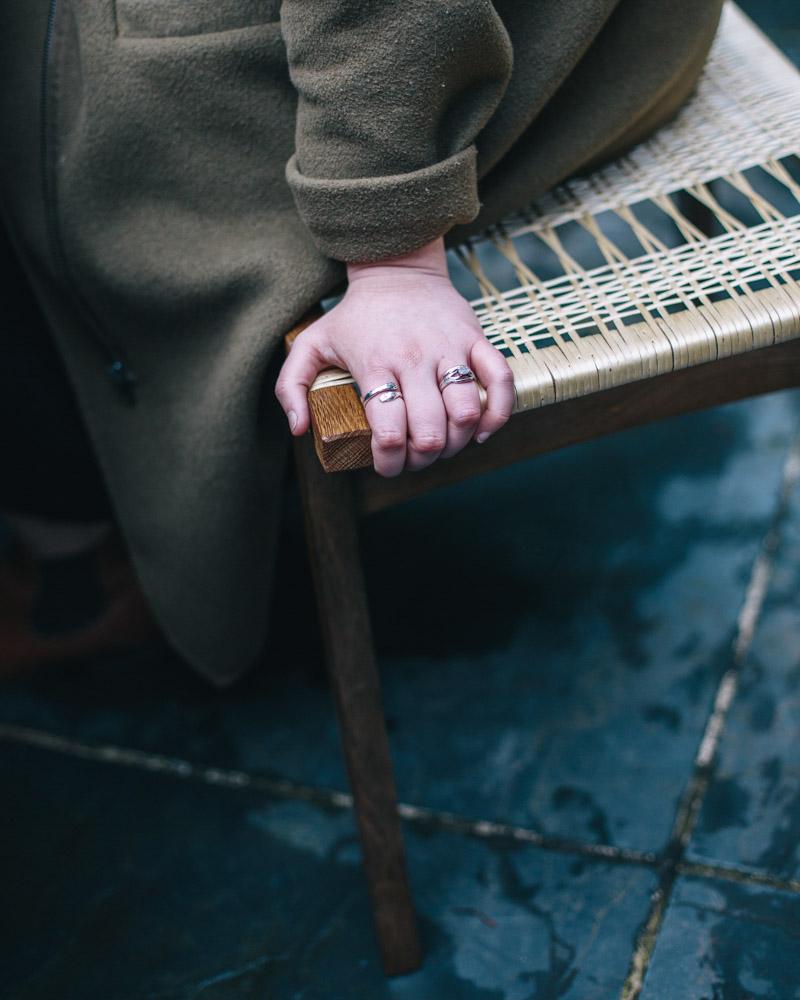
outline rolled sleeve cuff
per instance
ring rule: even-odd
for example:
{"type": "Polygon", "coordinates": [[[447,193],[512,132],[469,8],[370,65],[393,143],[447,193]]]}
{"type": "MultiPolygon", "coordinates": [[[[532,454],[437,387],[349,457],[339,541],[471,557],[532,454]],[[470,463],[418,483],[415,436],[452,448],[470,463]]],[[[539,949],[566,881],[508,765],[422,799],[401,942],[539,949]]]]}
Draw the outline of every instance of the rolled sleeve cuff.
{"type": "Polygon", "coordinates": [[[476,150],[474,145],[450,157],[420,170],[402,174],[352,179],[323,179],[304,176],[300,171],[294,154],[286,163],[286,176],[300,214],[322,252],[328,256],[346,262],[373,261],[410,252],[442,235],[455,225],[473,220],[480,209],[477,191],[476,150]]]}

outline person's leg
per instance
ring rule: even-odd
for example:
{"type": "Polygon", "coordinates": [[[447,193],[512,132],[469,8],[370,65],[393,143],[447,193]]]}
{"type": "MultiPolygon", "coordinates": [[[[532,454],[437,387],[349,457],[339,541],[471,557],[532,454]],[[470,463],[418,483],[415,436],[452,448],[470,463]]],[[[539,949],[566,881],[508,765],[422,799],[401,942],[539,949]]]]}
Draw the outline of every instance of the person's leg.
{"type": "Polygon", "coordinates": [[[91,522],[110,521],[113,512],[72,388],[41,312],[5,232],[0,225],[0,300],[3,318],[0,329],[0,511],[64,522],[91,522]]]}
{"type": "Polygon", "coordinates": [[[88,522],[64,521],[34,516],[22,515],[5,512],[3,516],[12,532],[23,544],[35,559],[40,560],[66,558],[77,555],[97,547],[112,530],[112,524],[107,521],[88,522]]]}
{"type": "Polygon", "coordinates": [[[110,502],[72,389],[45,322],[5,233],[0,227],[0,295],[4,320],[0,327],[0,512],[11,539],[0,559],[0,677],[7,677],[43,662],[80,656],[152,633],[152,621],[115,528],[110,502]]]}
{"type": "Polygon", "coordinates": [[[119,535],[110,530],[101,542],[66,555],[37,557],[18,539],[12,539],[0,561],[0,680],[16,676],[46,663],[63,662],[85,657],[122,645],[136,642],[156,634],[156,626],[138,585],[119,535]]]}

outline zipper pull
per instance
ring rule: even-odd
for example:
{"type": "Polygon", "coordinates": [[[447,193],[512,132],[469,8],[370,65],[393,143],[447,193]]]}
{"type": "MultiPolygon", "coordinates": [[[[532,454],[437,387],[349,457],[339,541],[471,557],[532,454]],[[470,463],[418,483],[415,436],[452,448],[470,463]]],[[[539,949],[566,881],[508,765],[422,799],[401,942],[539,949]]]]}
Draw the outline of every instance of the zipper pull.
{"type": "Polygon", "coordinates": [[[116,359],[108,366],[107,371],[108,376],[115,387],[120,393],[127,404],[134,405],[136,401],[136,391],[137,379],[135,374],[122,360],[116,359]]]}

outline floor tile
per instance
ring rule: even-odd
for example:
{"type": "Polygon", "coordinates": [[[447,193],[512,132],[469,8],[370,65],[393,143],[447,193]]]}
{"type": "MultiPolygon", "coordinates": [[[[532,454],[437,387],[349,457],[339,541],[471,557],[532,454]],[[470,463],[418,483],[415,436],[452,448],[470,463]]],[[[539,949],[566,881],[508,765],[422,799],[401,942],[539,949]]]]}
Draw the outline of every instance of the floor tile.
{"type": "Polygon", "coordinates": [[[0,876],[4,897],[0,951],[4,995],[11,1000],[145,1000],[262,1000],[269,996],[310,1000],[405,998],[416,1000],[523,1000],[534,995],[574,998],[615,995],[624,979],[633,941],[647,909],[655,878],[647,869],[591,863],[531,848],[507,847],[439,832],[408,832],[408,851],[427,954],[423,971],[388,983],[380,973],[350,813],[325,811],[300,801],[280,801],[247,791],[233,791],[5,744],[1,748],[4,801],[14,801],[13,821],[0,826],[0,876]]]}
{"type": "Polygon", "coordinates": [[[676,887],[646,975],[641,1000],[794,1000],[800,996],[800,950],[798,946],[798,928],[800,924],[800,895],[768,890],[730,882],[680,879],[676,887]]]}
{"type": "MultiPolygon", "coordinates": [[[[799,397],[788,392],[675,420],[511,467],[373,517],[365,523],[365,556],[400,793],[408,801],[533,827],[546,833],[643,849],[662,847],[700,737],[721,665],[726,664],[734,626],[755,554],[772,512],[799,397]]],[[[342,788],[345,781],[329,697],[319,673],[319,649],[313,628],[310,586],[299,561],[299,528],[289,523],[288,556],[280,572],[285,604],[277,611],[270,668],[227,693],[211,692],[159,652],[95,664],[89,672],[63,670],[8,690],[0,708],[0,721],[39,726],[90,741],[108,741],[342,788]]]]}
{"type": "Polygon", "coordinates": [[[795,494],[782,538],[762,617],[720,745],[717,767],[691,844],[690,857],[702,859],[709,858],[762,870],[785,878],[800,878],[800,679],[800,496],[795,494]]]}
{"type": "Polygon", "coordinates": [[[378,547],[377,536],[402,538],[406,558],[396,572],[391,604],[382,590],[376,601],[376,627],[386,653],[385,677],[402,792],[407,799],[470,814],[495,817],[561,835],[643,849],[661,849],[672,825],[676,803],[689,774],[721,663],[725,661],[755,550],[773,504],[792,411],[788,398],[776,399],[749,408],[696,417],[560,456],[537,472],[534,465],[502,475],[468,496],[444,496],[424,511],[398,511],[376,527],[369,568],[373,579],[388,546],[378,547]],[[452,578],[443,570],[415,588],[413,570],[442,539],[455,564],[452,578]],[[497,630],[488,637],[474,621],[465,622],[459,638],[441,625],[475,600],[497,630]],[[459,538],[474,538],[467,561],[455,555],[459,538]],[[390,637],[393,616],[417,626],[390,637]],[[490,509],[496,521],[482,537],[480,523],[490,509]]]}

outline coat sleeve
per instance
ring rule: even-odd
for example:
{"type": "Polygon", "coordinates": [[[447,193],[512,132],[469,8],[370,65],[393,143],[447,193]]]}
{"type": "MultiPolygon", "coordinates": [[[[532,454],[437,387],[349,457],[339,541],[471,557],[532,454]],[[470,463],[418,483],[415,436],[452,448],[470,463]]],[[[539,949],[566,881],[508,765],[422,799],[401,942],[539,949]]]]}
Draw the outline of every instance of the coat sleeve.
{"type": "Polygon", "coordinates": [[[478,214],[475,137],[493,113],[507,85],[512,65],[512,46],[502,22],[490,0],[282,0],[281,28],[286,46],[291,77],[298,94],[295,151],[286,164],[286,176],[300,214],[324,254],[345,261],[370,261],[408,252],[447,232],[453,225],[470,221],[478,214]]]}

